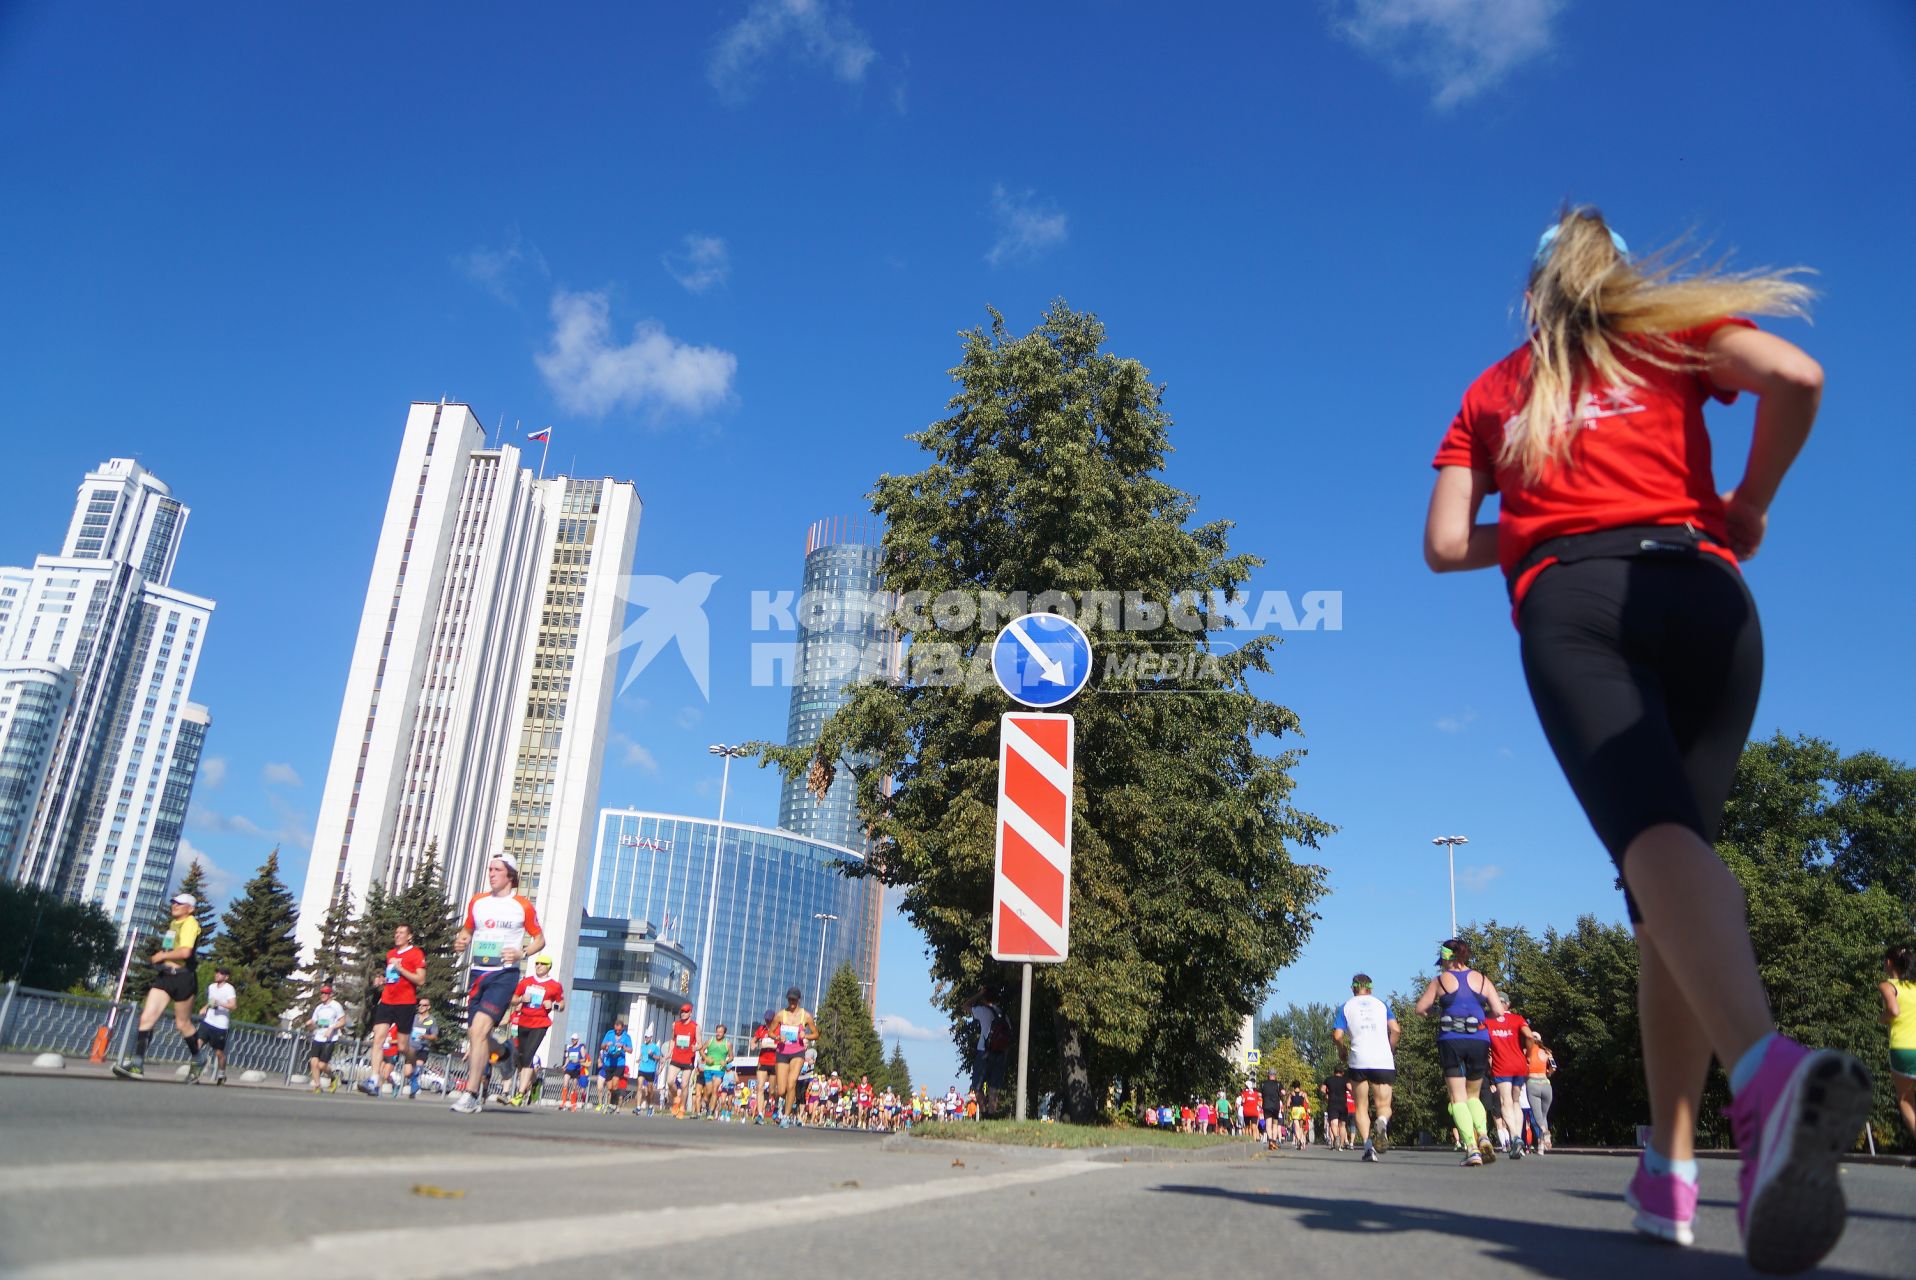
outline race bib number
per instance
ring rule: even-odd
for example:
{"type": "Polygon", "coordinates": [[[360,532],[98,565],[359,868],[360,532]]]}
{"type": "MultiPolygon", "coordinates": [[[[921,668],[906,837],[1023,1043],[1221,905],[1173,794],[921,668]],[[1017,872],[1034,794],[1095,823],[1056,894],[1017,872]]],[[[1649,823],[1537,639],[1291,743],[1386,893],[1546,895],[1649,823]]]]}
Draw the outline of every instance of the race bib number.
{"type": "Polygon", "coordinates": [[[397,983],[400,979],[400,970],[396,964],[389,963],[385,972],[385,983],[390,984],[397,983]]]}
{"type": "Polygon", "coordinates": [[[780,1027],[780,1037],[783,1042],[788,1045],[796,1044],[800,1040],[801,1030],[797,1025],[786,1024],[780,1027]]]}
{"type": "Polygon", "coordinates": [[[329,1029],[333,1026],[335,1020],[333,1015],[329,1013],[321,1013],[316,1015],[316,1024],[321,1030],[329,1029]]]}
{"type": "Polygon", "coordinates": [[[691,1047],[691,1037],[686,1035],[680,1035],[675,1038],[675,1044],[677,1048],[684,1049],[691,1047]]]}
{"type": "Polygon", "coordinates": [[[178,945],[178,936],[176,930],[169,930],[163,935],[161,950],[166,951],[177,949],[178,945]]]}
{"type": "Polygon", "coordinates": [[[530,1008],[539,1008],[543,1006],[545,995],[545,988],[535,985],[527,990],[525,1002],[530,1008]]]}
{"type": "Polygon", "coordinates": [[[472,952],[475,963],[495,963],[501,961],[506,944],[503,935],[475,936],[472,946],[472,952]]]}

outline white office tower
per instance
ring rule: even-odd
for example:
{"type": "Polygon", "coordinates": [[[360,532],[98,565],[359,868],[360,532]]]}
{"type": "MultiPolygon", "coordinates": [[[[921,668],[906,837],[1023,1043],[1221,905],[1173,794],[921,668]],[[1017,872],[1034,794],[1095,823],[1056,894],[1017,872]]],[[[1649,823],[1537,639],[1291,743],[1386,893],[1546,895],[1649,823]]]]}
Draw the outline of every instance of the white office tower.
{"type": "Polygon", "coordinates": [[[310,956],[328,905],[343,886],[357,912],[372,882],[400,891],[434,846],[456,902],[485,887],[485,861],[498,850],[512,854],[521,869],[521,892],[535,901],[560,973],[570,972],[570,956],[558,956],[584,903],[625,596],[640,515],[640,501],[631,482],[534,477],[515,446],[487,448],[484,429],[465,404],[416,402],[408,415],[350,669],[301,904],[299,942],[310,956]]]}
{"type": "Polygon", "coordinates": [[[214,603],[169,585],[188,513],[164,483],[131,459],[112,459],[84,477],[61,554],[38,557],[31,568],[0,567],[0,875],[99,903],[121,928],[145,927],[161,914],[208,723],[206,709],[188,701],[214,603]]]}

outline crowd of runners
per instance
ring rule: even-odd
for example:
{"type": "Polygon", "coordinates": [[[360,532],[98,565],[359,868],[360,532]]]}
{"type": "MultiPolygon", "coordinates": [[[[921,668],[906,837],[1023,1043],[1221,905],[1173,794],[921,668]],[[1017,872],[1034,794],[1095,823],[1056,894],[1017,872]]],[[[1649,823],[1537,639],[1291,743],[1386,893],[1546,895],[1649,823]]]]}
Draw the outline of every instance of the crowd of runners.
{"type": "MultiPolygon", "coordinates": [[[[1802,1271],[1821,1260],[1841,1236],[1847,1213],[1837,1165],[1871,1108],[1871,1077],[1849,1053],[1800,1044],[1778,1032],[1750,939],[1743,890],[1713,848],[1760,691],[1764,648],[1755,604],[1738,568],[1765,540],[1768,508],[1811,431],[1824,375],[1808,354],[1741,317],[1803,314],[1810,292],[1789,273],[1699,271],[1674,280],[1662,254],[1641,262],[1595,209],[1572,209],[1547,228],[1533,252],[1523,302],[1528,339],[1473,380],[1437,452],[1422,550],[1434,572],[1498,568],[1506,582],[1525,675],[1546,740],[1622,880],[1639,951],[1638,1002],[1652,1132],[1625,1193],[1637,1232],[1688,1246],[1698,1203],[1696,1112],[1713,1059],[1730,1077],[1732,1132],[1741,1157],[1737,1220],[1748,1262],[1765,1273],[1802,1271]],[[1751,444],[1740,480],[1718,492],[1703,408],[1746,393],[1756,398],[1751,444]],[[1491,495],[1500,499],[1494,524],[1477,518],[1491,495]]],[[[662,1045],[615,1028],[594,1059],[568,1045],[566,1106],[645,1107],[782,1124],[863,1122],[904,1102],[815,1077],[799,1088],[815,1029],[795,990],[753,1030],[749,1086],[720,1027],[703,1041],[687,1007],[662,1045]]],[[[1437,1046],[1456,1141],[1469,1167],[1523,1152],[1527,1132],[1548,1151],[1549,1056],[1458,939],[1447,940],[1416,1012],[1438,1019],[1437,1046]]],[[[489,891],[471,899],[456,948],[470,954],[468,1060],[451,1108],[467,1115],[482,1109],[497,1027],[526,1053],[507,1058],[507,1099],[523,1103],[546,1012],[564,999],[546,964],[520,974],[545,938],[510,857],[488,863],[489,891]]],[[[1376,1160],[1388,1144],[1397,1026],[1360,973],[1336,1027],[1346,1089],[1322,1094],[1325,1139],[1376,1160]]],[[[151,1034],[170,1003],[199,1079],[203,1049],[219,1057],[230,998],[210,994],[196,1026],[193,901],[178,898],[130,1056],[115,1071],[137,1078],[151,1034]]],[[[1237,1097],[1147,1109],[1159,1123],[1262,1127],[1266,1141],[1310,1142],[1311,1092],[1271,1079],[1237,1097]]],[[[1899,1105],[1916,1128],[1916,961],[1890,954],[1882,990],[1899,1105]]],[[[421,958],[405,936],[394,937],[374,1034],[410,1039],[419,1027],[421,958]]],[[[383,1055],[376,1055],[370,1091],[389,1078],[383,1055]]]]}

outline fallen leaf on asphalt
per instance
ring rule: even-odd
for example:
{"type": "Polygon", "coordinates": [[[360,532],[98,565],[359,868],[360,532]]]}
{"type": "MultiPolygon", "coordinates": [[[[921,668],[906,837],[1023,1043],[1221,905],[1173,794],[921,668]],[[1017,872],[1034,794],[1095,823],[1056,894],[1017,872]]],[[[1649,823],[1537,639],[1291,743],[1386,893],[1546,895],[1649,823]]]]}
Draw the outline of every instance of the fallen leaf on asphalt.
{"type": "Polygon", "coordinates": [[[859,1180],[847,1180],[837,1184],[841,1188],[848,1188],[855,1189],[860,1187],[859,1180]]]}
{"type": "Polygon", "coordinates": [[[951,1162],[951,1167],[961,1168],[966,1167],[962,1159],[955,1159],[951,1162]]]}
{"type": "Polygon", "coordinates": [[[446,1199],[454,1199],[463,1198],[467,1193],[463,1190],[447,1189],[427,1184],[415,1184],[410,1188],[413,1194],[429,1198],[446,1199]]]}

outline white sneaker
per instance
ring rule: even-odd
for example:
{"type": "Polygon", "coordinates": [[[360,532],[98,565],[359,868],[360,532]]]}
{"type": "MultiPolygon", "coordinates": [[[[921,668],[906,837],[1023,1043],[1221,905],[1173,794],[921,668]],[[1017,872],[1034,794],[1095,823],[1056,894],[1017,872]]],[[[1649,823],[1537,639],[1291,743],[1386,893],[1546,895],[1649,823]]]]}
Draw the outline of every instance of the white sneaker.
{"type": "Polygon", "coordinates": [[[481,1112],[483,1108],[481,1100],[468,1093],[460,1091],[448,1110],[461,1114],[476,1114],[481,1112]]]}

